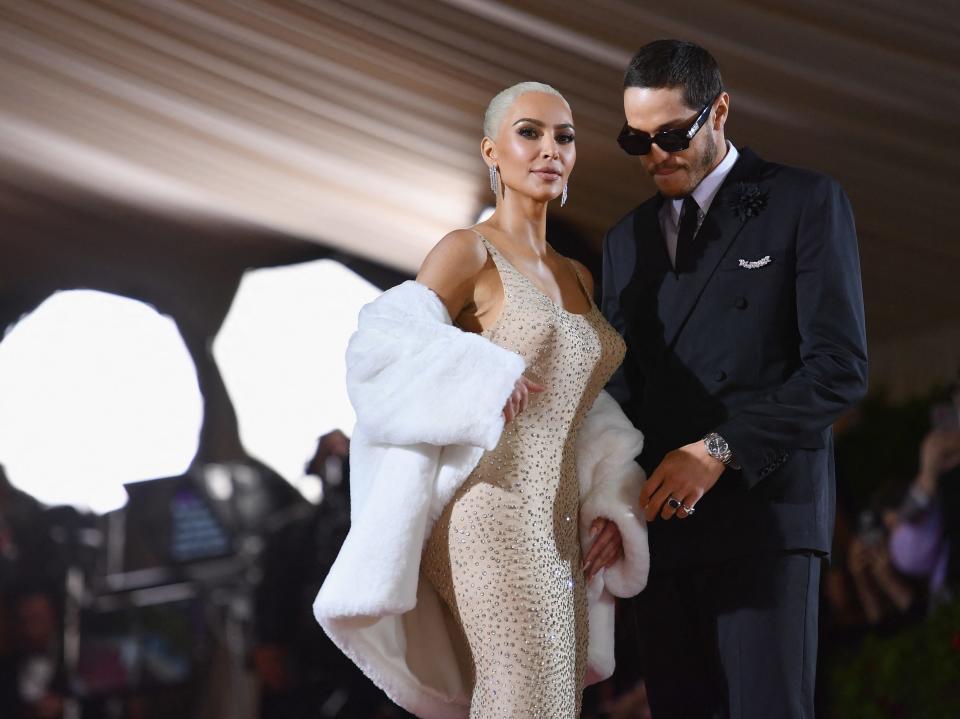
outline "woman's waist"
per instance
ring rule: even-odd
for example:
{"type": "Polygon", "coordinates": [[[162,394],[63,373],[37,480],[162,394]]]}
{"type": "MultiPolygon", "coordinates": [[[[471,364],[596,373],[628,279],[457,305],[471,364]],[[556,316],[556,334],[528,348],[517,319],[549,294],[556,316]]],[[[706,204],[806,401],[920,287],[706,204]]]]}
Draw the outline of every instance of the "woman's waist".
{"type": "Polygon", "coordinates": [[[582,422],[569,407],[549,407],[533,409],[529,407],[506,426],[495,449],[487,451],[487,455],[507,452],[511,454],[528,456],[532,453],[542,457],[553,457],[558,463],[564,455],[572,452],[575,446],[577,432],[582,422]]]}

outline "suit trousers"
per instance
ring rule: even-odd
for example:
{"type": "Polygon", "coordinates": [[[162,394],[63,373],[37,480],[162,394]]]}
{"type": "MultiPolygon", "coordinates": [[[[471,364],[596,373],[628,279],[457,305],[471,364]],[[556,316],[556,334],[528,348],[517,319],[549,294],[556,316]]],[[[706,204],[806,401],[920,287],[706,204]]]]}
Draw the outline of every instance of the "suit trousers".
{"type": "Polygon", "coordinates": [[[714,566],[652,574],[647,589],[637,598],[638,622],[645,646],[646,683],[653,719],[813,719],[818,627],[819,585],[822,557],[808,551],[751,555],[714,566]]]}

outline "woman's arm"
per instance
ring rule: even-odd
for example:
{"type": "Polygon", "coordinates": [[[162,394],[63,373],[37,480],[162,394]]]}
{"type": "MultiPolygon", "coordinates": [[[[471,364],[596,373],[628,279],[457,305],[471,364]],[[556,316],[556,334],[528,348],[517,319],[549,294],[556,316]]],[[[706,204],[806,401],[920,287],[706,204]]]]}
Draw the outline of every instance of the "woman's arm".
{"type": "Polygon", "coordinates": [[[487,252],[478,235],[470,230],[455,230],[441,239],[425,258],[415,279],[435,292],[448,311],[451,320],[455,322],[465,308],[472,303],[478,275],[486,264],[487,252]]]}
{"type": "Polygon", "coordinates": [[[645,522],[636,503],[646,477],[635,459],[643,449],[643,434],[632,425],[613,397],[602,390],[578,430],[576,447],[578,479],[580,483],[580,535],[588,579],[592,579],[602,567],[606,570],[603,581],[605,588],[614,596],[629,597],[639,593],[646,584],[649,567],[649,554],[645,522]]]}

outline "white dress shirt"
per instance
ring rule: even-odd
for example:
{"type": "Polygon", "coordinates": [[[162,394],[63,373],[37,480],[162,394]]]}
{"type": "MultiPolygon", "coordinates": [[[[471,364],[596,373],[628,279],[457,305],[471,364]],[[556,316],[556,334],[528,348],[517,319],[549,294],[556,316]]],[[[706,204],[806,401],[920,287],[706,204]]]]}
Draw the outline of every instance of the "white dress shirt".
{"type": "MultiPolygon", "coordinates": [[[[691,195],[699,206],[698,219],[698,230],[723,182],[738,159],[739,153],[729,140],[726,143],[727,151],[725,157],[716,168],[700,182],[691,195]]],[[[671,263],[675,267],[678,234],[680,217],[684,198],[678,198],[664,202],[660,210],[659,218],[671,263]]]]}

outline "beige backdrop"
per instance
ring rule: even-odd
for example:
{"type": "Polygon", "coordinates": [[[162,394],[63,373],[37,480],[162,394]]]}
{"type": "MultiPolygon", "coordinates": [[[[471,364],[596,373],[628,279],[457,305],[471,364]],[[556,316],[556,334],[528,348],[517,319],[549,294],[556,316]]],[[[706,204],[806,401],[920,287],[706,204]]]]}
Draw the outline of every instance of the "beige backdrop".
{"type": "MultiPolygon", "coordinates": [[[[18,189],[29,184],[34,214],[39,197],[49,199],[51,212],[71,201],[63,189],[75,186],[138,207],[218,226],[228,238],[232,227],[263,229],[264,236],[306,238],[412,271],[432,244],[451,228],[471,223],[488,200],[487,177],[478,155],[481,113],[492,93],[519,80],[536,79],[556,85],[574,106],[580,157],[563,214],[598,244],[603,230],[652,191],[650,183],[613,142],[621,123],[620,86],[624,66],[637,46],[659,37],[683,37],[702,43],[718,56],[733,100],[728,136],[771,159],[811,167],[839,177],[853,200],[859,224],[875,382],[887,383],[901,397],[953,372],[960,358],[957,294],[960,250],[956,235],[960,158],[960,15],[956,2],[933,0],[909,4],[897,0],[688,2],[423,0],[357,1],[0,0],[0,217],[6,226],[0,245],[17,245],[14,221],[29,224],[18,189]]],[[[124,252],[137,252],[135,236],[111,237],[124,252]]]]}

